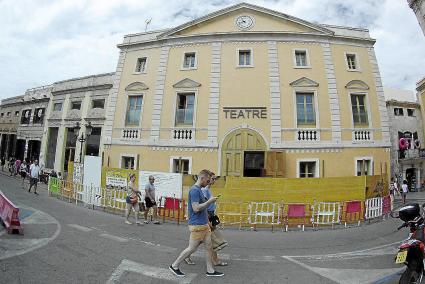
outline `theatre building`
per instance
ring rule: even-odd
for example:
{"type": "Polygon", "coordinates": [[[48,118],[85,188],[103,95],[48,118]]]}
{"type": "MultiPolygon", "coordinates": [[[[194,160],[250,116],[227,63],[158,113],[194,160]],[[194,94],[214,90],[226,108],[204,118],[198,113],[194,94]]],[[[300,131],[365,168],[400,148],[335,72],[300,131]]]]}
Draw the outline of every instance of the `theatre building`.
{"type": "Polygon", "coordinates": [[[125,36],[123,42],[119,44],[120,54],[114,81],[105,115],[104,141],[105,147],[104,166],[170,172],[196,173],[205,167],[222,176],[273,176],[293,178],[300,177],[332,177],[389,173],[390,143],[388,119],[381,80],[373,46],[375,41],[365,29],[317,24],[258,6],[242,3],[215,12],[173,28],[125,36]]]}

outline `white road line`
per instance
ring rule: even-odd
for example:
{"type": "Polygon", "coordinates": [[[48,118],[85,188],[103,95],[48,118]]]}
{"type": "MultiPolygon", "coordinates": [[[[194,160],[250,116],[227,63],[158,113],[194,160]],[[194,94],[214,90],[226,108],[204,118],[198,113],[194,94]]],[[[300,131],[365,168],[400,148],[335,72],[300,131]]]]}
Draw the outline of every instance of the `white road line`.
{"type": "Polygon", "coordinates": [[[50,224],[51,220],[55,225],[56,223],[57,228],[55,232],[52,236],[48,238],[32,239],[1,239],[1,244],[8,248],[4,253],[0,254],[0,260],[6,259],[12,257],[22,255],[42,247],[46,245],[50,242],[56,239],[59,235],[61,231],[61,226],[59,222],[51,216],[41,211],[26,206],[24,207],[40,214],[37,220],[40,221],[40,224],[50,224]],[[15,249],[9,249],[15,247],[15,249]]]}
{"type": "Polygon", "coordinates": [[[120,283],[120,279],[123,273],[127,271],[141,274],[150,277],[158,279],[171,281],[176,283],[187,284],[192,282],[194,278],[196,278],[197,274],[190,273],[186,274],[186,277],[179,278],[173,275],[168,269],[164,268],[156,267],[134,262],[126,259],[124,259],[120,264],[114,271],[111,276],[106,283],[109,284],[120,283]]]}
{"type": "Polygon", "coordinates": [[[75,224],[68,224],[68,226],[73,228],[84,232],[88,232],[92,231],[92,229],[84,226],[82,226],[75,224]]]}
{"type": "Polygon", "coordinates": [[[401,244],[401,241],[398,241],[388,244],[374,247],[366,249],[348,252],[337,253],[331,254],[325,254],[319,255],[321,254],[311,255],[287,255],[281,256],[284,258],[311,258],[315,259],[328,258],[340,258],[356,256],[374,256],[390,254],[396,254],[396,245],[401,244]]]}
{"type": "Polygon", "coordinates": [[[100,234],[99,236],[107,239],[116,241],[124,243],[122,242],[128,242],[129,240],[125,238],[119,237],[114,235],[103,233],[105,234],[100,234]]]}
{"type": "MultiPolygon", "coordinates": [[[[275,256],[261,256],[252,255],[247,257],[243,257],[239,255],[221,254],[219,253],[218,255],[220,259],[227,260],[240,261],[261,262],[277,262],[277,260],[275,256]]],[[[205,258],[205,250],[197,250],[193,255],[193,256],[201,258],[205,258]]]]}
{"type": "Polygon", "coordinates": [[[371,283],[376,282],[384,277],[404,270],[404,268],[380,269],[344,269],[340,268],[336,269],[332,268],[325,268],[313,267],[305,264],[290,257],[283,257],[283,258],[304,268],[322,276],[330,280],[343,284],[348,284],[371,283]]]}

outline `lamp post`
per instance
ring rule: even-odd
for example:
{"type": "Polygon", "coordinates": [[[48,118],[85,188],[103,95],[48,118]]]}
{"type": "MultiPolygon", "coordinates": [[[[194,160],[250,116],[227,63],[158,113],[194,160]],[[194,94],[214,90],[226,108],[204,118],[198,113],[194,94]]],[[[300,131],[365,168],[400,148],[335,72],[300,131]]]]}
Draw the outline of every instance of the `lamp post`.
{"type": "Polygon", "coordinates": [[[74,130],[74,134],[77,140],[78,141],[80,142],[80,146],[79,163],[82,163],[82,159],[83,145],[86,140],[87,142],[88,137],[91,135],[92,129],[91,122],[87,122],[89,123],[85,125],[85,129],[86,133],[82,132],[80,137],[79,138],[79,133],[81,128],[79,122],[77,122],[76,125],[73,130],[74,130]]]}

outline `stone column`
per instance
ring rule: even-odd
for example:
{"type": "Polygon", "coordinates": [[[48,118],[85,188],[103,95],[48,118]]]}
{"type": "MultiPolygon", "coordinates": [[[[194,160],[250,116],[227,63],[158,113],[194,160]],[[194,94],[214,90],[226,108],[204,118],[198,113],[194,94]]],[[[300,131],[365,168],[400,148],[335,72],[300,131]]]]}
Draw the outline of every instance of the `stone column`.
{"type": "MultiPolygon", "coordinates": [[[[25,139],[25,143],[24,154],[24,159],[28,158],[27,157],[29,144],[28,146],[29,143],[29,140],[27,139],[25,139]]],[[[31,158],[30,156],[29,158],[31,158]]]]}

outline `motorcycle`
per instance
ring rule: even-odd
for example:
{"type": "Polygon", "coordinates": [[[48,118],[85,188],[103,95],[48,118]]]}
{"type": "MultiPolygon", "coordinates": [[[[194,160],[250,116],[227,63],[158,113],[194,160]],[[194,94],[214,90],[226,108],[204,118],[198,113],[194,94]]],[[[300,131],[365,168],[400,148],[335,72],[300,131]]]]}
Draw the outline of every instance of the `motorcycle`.
{"type": "Polygon", "coordinates": [[[404,240],[400,246],[395,259],[395,264],[402,264],[406,265],[406,269],[402,274],[399,283],[402,284],[412,283],[417,284],[421,283],[424,274],[425,242],[425,229],[424,218],[418,203],[413,203],[404,206],[398,210],[398,216],[394,216],[391,212],[391,216],[401,219],[404,222],[397,230],[408,227],[410,231],[408,238],[404,240]]]}

